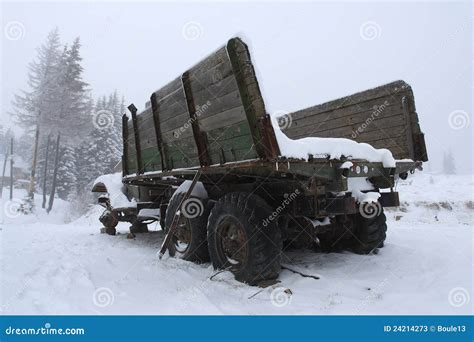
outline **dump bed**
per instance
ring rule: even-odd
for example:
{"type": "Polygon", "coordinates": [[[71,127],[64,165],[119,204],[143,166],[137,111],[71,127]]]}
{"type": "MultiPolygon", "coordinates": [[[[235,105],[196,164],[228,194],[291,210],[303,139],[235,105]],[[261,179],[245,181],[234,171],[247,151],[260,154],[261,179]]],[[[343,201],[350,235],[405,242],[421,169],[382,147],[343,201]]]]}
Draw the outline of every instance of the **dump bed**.
{"type": "Polygon", "coordinates": [[[247,46],[239,38],[233,38],[224,46],[168,84],[151,95],[150,104],[143,112],[137,114],[134,105],[129,107],[132,113],[131,121],[124,115],[124,155],[123,166],[125,174],[203,166],[260,158],[275,158],[278,154],[277,146],[265,108],[247,46]]]}
{"type": "Polygon", "coordinates": [[[369,144],[376,148],[388,148],[396,159],[411,159],[415,161],[428,161],[423,132],[420,128],[416,111],[414,97],[411,87],[403,81],[397,81],[392,83],[295,112],[288,115],[284,129],[285,134],[293,139],[308,137],[319,137],[346,138],[369,144]]]}
{"type": "MultiPolygon", "coordinates": [[[[134,105],[130,105],[131,119],[123,115],[124,154],[122,162],[124,176],[161,171],[194,168],[253,160],[276,160],[281,154],[270,119],[266,111],[247,45],[240,38],[233,38],[224,46],[168,84],[151,94],[149,105],[139,114],[134,105]]],[[[427,161],[424,139],[419,127],[412,90],[404,81],[393,83],[296,112],[291,114],[291,123],[284,131],[290,138],[317,137],[342,137],[369,143],[376,148],[389,148],[397,159],[409,158],[415,161],[427,161]]]]}

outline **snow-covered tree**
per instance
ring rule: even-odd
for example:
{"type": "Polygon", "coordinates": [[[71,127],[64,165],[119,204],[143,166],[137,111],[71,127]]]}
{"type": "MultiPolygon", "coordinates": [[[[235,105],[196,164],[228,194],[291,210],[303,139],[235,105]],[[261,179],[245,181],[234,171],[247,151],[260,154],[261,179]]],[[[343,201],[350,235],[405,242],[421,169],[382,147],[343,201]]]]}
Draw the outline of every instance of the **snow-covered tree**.
{"type": "Polygon", "coordinates": [[[60,198],[65,199],[70,199],[72,194],[73,196],[77,190],[77,177],[76,158],[75,149],[69,146],[65,146],[67,147],[60,148],[60,160],[58,169],[57,188],[57,193],[60,198]]]}
{"type": "Polygon", "coordinates": [[[82,80],[83,67],[81,66],[80,45],[80,39],[76,37],[70,49],[66,46],[60,58],[60,72],[58,80],[58,84],[61,90],[59,110],[55,119],[55,125],[58,132],[60,133],[65,131],[74,132],[74,134],[63,134],[65,138],[64,142],[69,145],[79,145],[83,138],[91,128],[90,111],[91,111],[88,84],[82,80]]]}
{"type": "Polygon", "coordinates": [[[448,174],[448,175],[452,174],[456,174],[456,169],[454,157],[451,150],[450,149],[447,153],[445,152],[443,156],[443,170],[444,174],[448,174]]]}
{"type": "Polygon", "coordinates": [[[113,172],[113,168],[120,160],[122,152],[121,121],[121,111],[124,110],[123,99],[120,100],[116,91],[108,97],[104,96],[98,99],[94,107],[93,117],[96,121],[95,115],[103,115],[105,125],[96,124],[92,130],[87,136],[82,145],[77,149],[79,174],[78,185],[82,188],[89,186],[92,181],[101,174],[113,172]]]}
{"type": "Polygon", "coordinates": [[[13,117],[18,124],[29,132],[35,131],[37,123],[42,131],[47,130],[51,122],[53,117],[57,114],[59,94],[58,76],[60,71],[60,41],[58,29],[55,29],[48,34],[45,42],[37,50],[37,56],[35,60],[29,64],[29,71],[27,77],[28,90],[24,90],[15,96],[13,103],[14,110],[13,117]]]}

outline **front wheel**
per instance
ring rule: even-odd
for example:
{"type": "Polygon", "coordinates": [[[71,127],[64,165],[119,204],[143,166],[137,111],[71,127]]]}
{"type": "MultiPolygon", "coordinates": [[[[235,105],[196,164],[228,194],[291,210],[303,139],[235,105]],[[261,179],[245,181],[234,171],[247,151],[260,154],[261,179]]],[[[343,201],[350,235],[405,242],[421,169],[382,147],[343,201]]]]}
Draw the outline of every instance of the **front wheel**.
{"type": "Polygon", "coordinates": [[[206,229],[207,219],[209,215],[209,209],[207,205],[207,200],[191,197],[185,201],[180,208],[178,208],[185,193],[179,193],[172,196],[171,200],[166,210],[165,221],[165,231],[168,232],[171,226],[175,214],[178,209],[181,211],[177,229],[173,239],[175,249],[179,256],[186,260],[200,263],[209,261],[209,256],[206,237],[207,235],[206,229]]]}
{"type": "Polygon", "coordinates": [[[235,276],[236,280],[252,285],[256,285],[263,281],[276,279],[280,273],[281,239],[281,233],[275,221],[270,219],[272,215],[272,210],[266,202],[256,195],[244,193],[230,193],[218,200],[211,211],[209,218],[207,235],[210,255],[214,268],[219,269],[229,269],[235,276]]]}

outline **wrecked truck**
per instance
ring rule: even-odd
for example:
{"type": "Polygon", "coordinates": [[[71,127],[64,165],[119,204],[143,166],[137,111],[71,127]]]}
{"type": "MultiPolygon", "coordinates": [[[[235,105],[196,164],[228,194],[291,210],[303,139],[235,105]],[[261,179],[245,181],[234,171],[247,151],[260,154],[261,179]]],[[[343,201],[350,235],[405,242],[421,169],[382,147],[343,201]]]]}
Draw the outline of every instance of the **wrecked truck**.
{"type": "Polygon", "coordinates": [[[160,251],[199,263],[211,261],[214,268],[232,271],[237,280],[254,285],[278,278],[282,254],[291,248],[310,248],[325,252],[346,250],[367,255],[384,246],[387,227],[383,208],[399,206],[399,194],[393,189],[398,178],[406,178],[428,160],[423,134],[420,129],[412,88],[402,80],[275,118],[269,115],[266,109],[248,47],[240,38],[232,38],[222,47],[169,83],[152,93],[145,109],[140,113],[132,103],[128,108],[131,115],[123,114],[123,140],[122,173],[114,183],[121,183],[117,194],[110,176],[99,176],[91,191],[103,193],[98,202],[106,209],[100,219],[107,234],[115,235],[117,222],[129,222],[132,235],[148,231],[147,224],[158,221],[166,235],[160,251]]]}

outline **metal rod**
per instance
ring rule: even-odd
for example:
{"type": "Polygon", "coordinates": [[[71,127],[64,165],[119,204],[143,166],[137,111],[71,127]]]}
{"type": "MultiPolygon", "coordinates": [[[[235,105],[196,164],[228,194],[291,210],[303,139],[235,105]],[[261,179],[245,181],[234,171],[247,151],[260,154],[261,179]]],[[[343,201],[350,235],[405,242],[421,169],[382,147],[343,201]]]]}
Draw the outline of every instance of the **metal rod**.
{"type": "Polygon", "coordinates": [[[128,108],[131,113],[132,117],[132,122],[134,131],[135,143],[136,152],[137,168],[137,174],[143,174],[144,170],[143,169],[143,165],[141,155],[141,151],[139,133],[138,125],[137,112],[137,108],[133,105],[135,104],[132,104],[128,106],[128,108]]]}
{"type": "Polygon", "coordinates": [[[123,176],[127,175],[129,174],[128,159],[128,144],[129,146],[128,140],[129,136],[128,135],[128,118],[126,114],[123,114],[122,119],[122,129],[123,147],[123,151],[122,166],[123,176]]]}
{"type": "Polygon", "coordinates": [[[195,175],[190,186],[181,200],[174,214],[172,223],[167,234],[166,235],[159,252],[159,259],[161,259],[166,252],[166,250],[169,250],[171,256],[174,255],[174,246],[172,246],[172,239],[175,234],[178,224],[182,212],[181,207],[185,201],[189,198],[191,194],[201,175],[201,171],[198,170],[195,175]]]}

